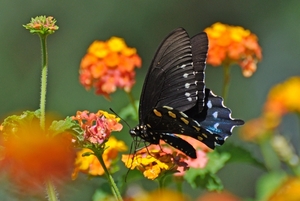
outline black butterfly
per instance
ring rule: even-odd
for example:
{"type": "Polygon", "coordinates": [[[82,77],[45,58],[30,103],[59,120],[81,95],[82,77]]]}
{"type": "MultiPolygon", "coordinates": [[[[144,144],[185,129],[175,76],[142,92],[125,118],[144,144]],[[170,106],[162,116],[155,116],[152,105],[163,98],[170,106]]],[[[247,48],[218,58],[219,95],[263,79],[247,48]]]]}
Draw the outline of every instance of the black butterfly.
{"type": "Polygon", "coordinates": [[[207,52],[208,48],[208,39],[205,32],[200,33],[191,38],[183,28],[178,28],[169,34],[160,45],[149,69],[144,83],[140,99],[139,112],[139,125],[130,130],[130,134],[135,137],[139,137],[150,144],[158,144],[162,140],[174,147],[180,150],[192,158],[196,158],[196,152],[192,145],[174,134],[179,134],[189,136],[201,141],[209,147],[213,149],[217,145],[222,145],[228,136],[232,134],[233,127],[245,123],[241,120],[231,118],[231,110],[225,107],[221,97],[214,95],[212,91],[206,88],[204,83],[207,52]]]}

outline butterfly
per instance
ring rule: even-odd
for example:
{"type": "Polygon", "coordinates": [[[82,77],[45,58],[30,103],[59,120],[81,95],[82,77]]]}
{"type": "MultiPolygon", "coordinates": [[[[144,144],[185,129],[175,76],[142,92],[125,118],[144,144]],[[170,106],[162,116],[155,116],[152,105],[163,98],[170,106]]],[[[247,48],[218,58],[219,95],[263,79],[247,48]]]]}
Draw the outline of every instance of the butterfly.
{"type": "Polygon", "coordinates": [[[139,108],[139,125],[129,130],[132,137],[138,137],[151,144],[160,144],[160,139],[192,158],[196,158],[196,151],[194,147],[186,141],[179,137],[180,135],[189,136],[200,141],[212,149],[217,145],[222,145],[227,138],[232,135],[232,131],[235,126],[244,124],[243,120],[231,118],[231,110],[224,106],[222,98],[214,94],[210,89],[206,88],[204,80],[205,76],[206,60],[208,48],[208,39],[206,33],[202,32],[190,38],[187,32],[182,28],[177,28],[168,35],[160,45],[153,59],[145,79],[140,99],[139,108]]]}

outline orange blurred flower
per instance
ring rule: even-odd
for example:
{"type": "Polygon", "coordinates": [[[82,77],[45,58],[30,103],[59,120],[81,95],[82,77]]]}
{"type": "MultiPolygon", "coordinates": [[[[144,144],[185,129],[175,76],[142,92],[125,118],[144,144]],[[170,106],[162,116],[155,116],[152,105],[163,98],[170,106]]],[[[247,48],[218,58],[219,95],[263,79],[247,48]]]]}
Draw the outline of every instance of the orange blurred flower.
{"type": "Polygon", "coordinates": [[[84,111],[77,111],[76,116],[73,116],[72,119],[77,121],[83,130],[84,131],[83,135],[84,139],[84,141],[94,144],[98,144],[99,145],[103,144],[106,140],[108,140],[112,131],[120,131],[123,127],[119,122],[120,118],[117,118],[115,115],[107,113],[107,112],[100,110],[96,113],[90,113],[90,112],[86,110],[84,111]]]}
{"type": "MultiPolygon", "coordinates": [[[[75,163],[75,169],[72,175],[72,178],[75,179],[80,171],[87,174],[95,176],[100,176],[104,174],[104,170],[99,161],[97,157],[94,155],[92,150],[85,148],[77,152],[77,157],[75,163]],[[86,155],[86,153],[91,153],[90,155],[86,155]]],[[[105,164],[108,169],[112,169],[111,168],[117,158],[119,152],[122,152],[127,150],[127,148],[124,142],[122,141],[117,140],[115,137],[111,136],[105,144],[105,146],[104,151],[102,156],[105,164]]]]}
{"type": "Polygon", "coordinates": [[[300,185],[300,178],[296,177],[290,178],[284,182],[282,184],[270,197],[268,200],[269,201],[283,201],[281,200],[290,201],[296,201],[300,200],[300,191],[299,193],[300,185]]]}
{"type": "Polygon", "coordinates": [[[299,113],[300,111],[300,77],[295,77],[290,78],[284,82],[276,85],[270,90],[266,103],[265,102],[264,112],[267,113],[274,114],[272,115],[281,117],[280,116],[284,115],[289,112],[295,112],[299,113]]]}
{"type": "Polygon", "coordinates": [[[109,94],[115,92],[117,88],[121,88],[128,92],[132,87],[135,82],[135,74],[134,69],[141,66],[141,59],[138,55],[135,48],[131,48],[126,45],[125,41],[121,38],[116,37],[112,37],[107,41],[96,41],[92,43],[88,49],[87,53],[81,61],[80,68],[80,82],[87,90],[94,86],[96,90],[96,94],[100,94],[106,96],[104,97],[109,98],[109,94]]]}
{"type": "Polygon", "coordinates": [[[185,171],[187,168],[187,164],[183,160],[186,156],[171,151],[169,147],[164,147],[162,144],[161,146],[157,145],[151,145],[138,151],[134,154],[130,155],[122,155],[122,160],[125,164],[126,167],[132,169],[136,169],[142,172],[146,178],[153,180],[160,176],[164,175],[168,172],[173,172],[173,173],[177,172],[179,167],[182,167],[185,171]]]}
{"type": "MultiPolygon", "coordinates": [[[[75,157],[75,153],[73,150],[73,145],[71,141],[71,137],[67,134],[61,133],[52,137],[50,133],[41,129],[38,120],[34,121],[29,117],[20,116],[21,124],[16,121],[10,121],[11,125],[5,124],[2,128],[2,141],[3,148],[2,153],[2,157],[0,161],[0,170],[6,172],[17,185],[27,191],[36,192],[44,192],[44,184],[50,179],[54,181],[58,179],[68,178],[72,169],[75,157]]],[[[15,118],[17,116],[12,116],[11,119],[15,118]]]]}
{"type": "Polygon", "coordinates": [[[196,200],[198,201],[242,201],[242,199],[236,196],[231,193],[226,191],[221,191],[223,192],[209,192],[201,196],[196,200]]]}
{"type": "Polygon", "coordinates": [[[261,48],[258,43],[258,39],[254,34],[240,26],[232,26],[224,24],[218,22],[203,30],[207,33],[209,40],[209,47],[208,54],[207,63],[216,66],[223,65],[227,66],[236,63],[241,66],[244,77],[249,77],[256,71],[257,65],[256,67],[257,62],[262,59],[261,48]]]}
{"type": "Polygon", "coordinates": [[[260,117],[259,118],[250,120],[251,121],[246,122],[244,126],[241,128],[240,133],[241,138],[246,141],[254,142],[258,142],[265,139],[266,138],[271,135],[273,135],[273,130],[277,125],[278,127],[279,122],[278,119],[275,123],[275,119],[272,120],[268,118],[260,117]],[[273,123],[271,126],[270,123],[273,122],[273,123]]]}

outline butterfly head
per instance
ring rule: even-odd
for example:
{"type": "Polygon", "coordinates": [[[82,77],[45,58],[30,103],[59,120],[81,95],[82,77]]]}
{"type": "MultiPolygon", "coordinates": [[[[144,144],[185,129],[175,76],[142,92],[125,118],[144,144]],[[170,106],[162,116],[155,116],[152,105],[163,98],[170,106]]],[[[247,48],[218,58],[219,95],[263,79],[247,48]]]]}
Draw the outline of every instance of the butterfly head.
{"type": "Polygon", "coordinates": [[[133,137],[138,137],[136,136],[143,138],[145,133],[147,132],[147,130],[146,126],[140,125],[137,126],[129,130],[130,135],[133,137]]]}

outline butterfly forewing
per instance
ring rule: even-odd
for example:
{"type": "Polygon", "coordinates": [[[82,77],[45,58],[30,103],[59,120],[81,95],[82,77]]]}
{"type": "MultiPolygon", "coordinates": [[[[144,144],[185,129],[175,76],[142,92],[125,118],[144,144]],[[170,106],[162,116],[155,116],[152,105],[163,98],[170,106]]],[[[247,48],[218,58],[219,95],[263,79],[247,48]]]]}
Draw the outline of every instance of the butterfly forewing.
{"type": "MultiPolygon", "coordinates": [[[[207,37],[205,33],[200,37],[206,38],[206,49],[200,46],[203,51],[196,51],[196,47],[193,48],[189,37],[185,30],[181,28],[179,28],[170,33],[162,43],[157,51],[150,67],[144,83],[143,90],[140,100],[139,117],[140,121],[144,121],[147,115],[151,112],[152,108],[168,105],[167,106],[173,107],[181,111],[184,111],[194,106],[198,100],[199,88],[204,88],[204,82],[196,81],[196,76],[204,77],[205,62],[201,62],[197,63],[197,72],[195,71],[193,61],[193,54],[194,48],[197,53],[206,55],[207,49],[207,37]],[[196,85],[200,83],[200,86],[196,85]]],[[[203,99],[203,94],[199,96],[203,99]]]]}

